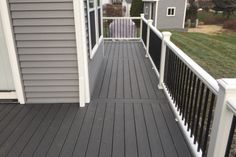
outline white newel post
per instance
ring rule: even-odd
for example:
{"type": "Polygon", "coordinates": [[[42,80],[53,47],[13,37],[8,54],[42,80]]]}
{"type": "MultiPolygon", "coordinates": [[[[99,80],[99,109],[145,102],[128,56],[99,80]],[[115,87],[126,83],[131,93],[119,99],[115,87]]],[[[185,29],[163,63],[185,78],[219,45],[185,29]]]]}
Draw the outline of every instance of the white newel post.
{"type": "Polygon", "coordinates": [[[145,57],[149,57],[149,51],[150,37],[150,24],[151,26],[153,22],[154,21],[150,19],[146,21],[148,22],[147,26],[147,33],[146,46],[146,53],[145,57]]]}
{"type": "Polygon", "coordinates": [[[207,157],[221,157],[225,156],[225,153],[227,146],[228,139],[231,127],[231,125],[234,113],[227,107],[227,102],[232,99],[234,99],[235,101],[236,95],[236,79],[221,79],[219,80],[218,81],[219,87],[220,87],[216,104],[213,123],[210,137],[210,141],[208,151],[207,157]]]}
{"type": "Polygon", "coordinates": [[[165,66],[166,50],[166,45],[165,41],[169,41],[172,34],[169,32],[162,32],[163,37],[162,42],[161,56],[160,61],[160,70],[159,75],[160,73],[159,78],[159,82],[158,87],[159,89],[163,89],[164,75],[165,66]]]}
{"type": "Polygon", "coordinates": [[[142,41],[142,35],[143,31],[142,33],[143,26],[143,22],[142,22],[144,18],[144,14],[142,14],[144,13],[140,14],[141,19],[140,20],[140,38],[142,41]]]}

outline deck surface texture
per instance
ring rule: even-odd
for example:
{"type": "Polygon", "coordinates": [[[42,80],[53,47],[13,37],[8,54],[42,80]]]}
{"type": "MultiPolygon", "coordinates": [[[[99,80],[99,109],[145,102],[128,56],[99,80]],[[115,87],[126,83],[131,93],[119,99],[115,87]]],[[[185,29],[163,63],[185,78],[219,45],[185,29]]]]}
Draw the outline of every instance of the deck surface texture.
{"type": "Polygon", "coordinates": [[[157,88],[158,81],[149,61],[145,56],[145,51],[140,42],[105,42],[105,56],[104,63],[97,81],[97,87],[93,94],[91,103],[83,108],[79,108],[77,104],[34,104],[30,105],[6,104],[0,104],[0,157],[32,157],[30,156],[39,157],[140,157],[191,157],[190,151],[166,99],[162,91],[157,88]]]}

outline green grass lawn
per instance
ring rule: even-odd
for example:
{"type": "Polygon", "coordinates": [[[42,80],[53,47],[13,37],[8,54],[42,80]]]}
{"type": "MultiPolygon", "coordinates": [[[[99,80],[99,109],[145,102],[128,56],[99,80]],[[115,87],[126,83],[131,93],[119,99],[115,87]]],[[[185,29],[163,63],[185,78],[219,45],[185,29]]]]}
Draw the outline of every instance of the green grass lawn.
{"type": "Polygon", "coordinates": [[[236,78],[236,33],[223,33],[216,35],[209,35],[200,33],[178,32],[172,32],[173,34],[171,40],[189,56],[209,73],[214,77],[217,79],[222,78],[236,78]]]}

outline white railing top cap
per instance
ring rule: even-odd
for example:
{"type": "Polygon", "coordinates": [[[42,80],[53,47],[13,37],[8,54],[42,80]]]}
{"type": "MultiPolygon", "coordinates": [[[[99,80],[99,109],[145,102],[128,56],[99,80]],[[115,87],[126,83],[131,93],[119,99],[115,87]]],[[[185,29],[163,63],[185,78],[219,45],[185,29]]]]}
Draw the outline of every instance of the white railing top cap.
{"type": "Polygon", "coordinates": [[[227,108],[232,112],[233,112],[236,117],[236,98],[232,98],[234,99],[229,99],[226,104],[227,104],[227,108]]]}
{"type": "Polygon", "coordinates": [[[224,88],[228,90],[235,90],[236,92],[236,78],[226,78],[218,80],[219,84],[224,88]]]}

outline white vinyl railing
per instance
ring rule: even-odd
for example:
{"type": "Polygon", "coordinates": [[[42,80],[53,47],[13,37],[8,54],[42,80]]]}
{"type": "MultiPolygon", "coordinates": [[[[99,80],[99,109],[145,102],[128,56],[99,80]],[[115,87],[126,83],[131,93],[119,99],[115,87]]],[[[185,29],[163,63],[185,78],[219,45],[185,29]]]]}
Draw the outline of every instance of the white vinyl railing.
{"type": "Polygon", "coordinates": [[[236,111],[236,79],[224,79],[216,80],[173,43],[170,40],[171,33],[167,32],[161,32],[152,25],[152,20],[146,20],[143,15],[141,15],[142,21],[142,28],[146,28],[148,30],[141,30],[141,36],[143,44],[146,50],[146,55],[150,60],[159,79],[159,88],[163,89],[169,101],[181,128],[195,156],[221,157],[226,155],[227,144],[230,139],[229,138],[232,120],[236,111]],[[153,39],[157,45],[161,45],[160,51],[159,49],[152,46],[153,39]],[[181,112],[181,109],[185,104],[188,108],[181,112]],[[195,113],[194,108],[201,111],[196,112],[195,113]],[[195,122],[196,127],[192,125],[195,122]],[[181,93],[183,96],[181,99],[181,93]],[[171,81],[175,83],[170,83],[171,81]]]}
{"type": "Polygon", "coordinates": [[[170,40],[171,34],[170,32],[161,32],[152,25],[152,20],[146,20],[143,13],[140,17],[103,17],[103,35],[104,39],[133,40],[141,40],[146,51],[145,55],[150,61],[156,74],[159,79],[158,87],[163,90],[169,101],[171,107],[176,117],[186,139],[194,155],[198,157],[222,157],[228,154],[231,146],[229,146],[230,142],[232,143],[232,131],[235,125],[232,121],[236,123],[236,118],[234,118],[236,113],[236,79],[224,79],[216,80],[180,49],[170,40]]]}
{"type": "Polygon", "coordinates": [[[141,19],[140,17],[104,17],[102,18],[103,24],[103,38],[106,40],[114,39],[123,40],[136,40],[140,39],[141,31],[140,25],[141,19]]]}

